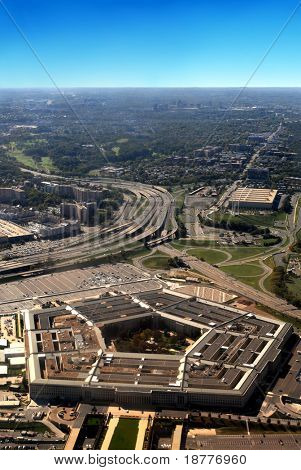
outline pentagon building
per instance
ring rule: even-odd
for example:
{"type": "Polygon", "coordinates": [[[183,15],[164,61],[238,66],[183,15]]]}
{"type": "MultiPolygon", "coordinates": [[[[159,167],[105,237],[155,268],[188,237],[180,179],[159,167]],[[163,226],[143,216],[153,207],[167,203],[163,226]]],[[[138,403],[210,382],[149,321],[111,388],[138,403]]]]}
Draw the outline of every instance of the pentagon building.
{"type": "Polygon", "coordinates": [[[116,404],[128,407],[145,408],[150,407],[179,408],[198,407],[243,408],[268,374],[277,375],[284,357],[285,346],[294,331],[291,325],[275,320],[271,321],[237,309],[162,289],[131,295],[110,293],[98,299],[77,304],[41,310],[24,311],[27,365],[32,400],[66,403],[80,401],[98,404],[116,404]],[[162,339],[146,338],[146,333],[152,331],[162,335],[162,339]],[[120,349],[120,338],[125,338],[120,349]],[[177,346],[176,338],[182,339],[177,346]]]}

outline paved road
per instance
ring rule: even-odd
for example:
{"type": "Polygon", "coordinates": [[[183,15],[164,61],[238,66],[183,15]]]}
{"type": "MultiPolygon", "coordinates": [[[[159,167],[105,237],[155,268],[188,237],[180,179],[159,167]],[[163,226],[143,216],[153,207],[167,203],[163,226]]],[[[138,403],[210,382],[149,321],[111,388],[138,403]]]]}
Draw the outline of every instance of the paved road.
{"type": "Polygon", "coordinates": [[[177,256],[181,258],[190,265],[190,267],[203,274],[214,281],[216,285],[224,289],[225,288],[238,293],[258,302],[270,307],[277,311],[285,313],[301,319],[301,311],[296,309],[295,307],[289,304],[284,300],[273,295],[258,291],[255,289],[245,284],[234,279],[213,266],[194,257],[185,255],[181,251],[174,248],[169,245],[162,245],[159,250],[171,257],[177,256]]]}
{"type": "MultiPolygon", "coordinates": [[[[4,276],[8,269],[14,270],[21,267],[24,271],[31,270],[36,266],[46,267],[48,263],[54,264],[61,267],[80,262],[87,261],[94,257],[106,256],[110,252],[117,253],[136,242],[149,239],[161,241],[161,233],[164,232],[164,241],[173,235],[177,229],[177,225],[174,215],[174,198],[166,189],[138,183],[118,181],[118,186],[132,192],[136,199],[129,212],[125,211],[113,220],[111,225],[91,235],[82,236],[78,240],[66,239],[63,247],[56,248],[52,251],[34,255],[25,255],[9,261],[0,261],[0,270],[4,276]],[[147,199],[148,204],[141,204],[142,197],[147,199]]],[[[94,182],[103,184],[113,182],[109,179],[99,179],[94,182]]]]}

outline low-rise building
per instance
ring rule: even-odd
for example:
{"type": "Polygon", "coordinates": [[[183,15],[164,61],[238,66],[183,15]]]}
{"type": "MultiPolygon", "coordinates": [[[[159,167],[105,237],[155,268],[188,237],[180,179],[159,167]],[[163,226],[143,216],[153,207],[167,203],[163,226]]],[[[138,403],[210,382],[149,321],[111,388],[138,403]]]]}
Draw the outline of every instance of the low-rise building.
{"type": "Polygon", "coordinates": [[[6,220],[0,219],[0,244],[17,242],[26,241],[32,240],[34,236],[31,232],[16,224],[6,220]]]}
{"type": "Polygon", "coordinates": [[[155,291],[142,292],[137,295],[105,295],[100,299],[42,311],[24,311],[24,317],[28,348],[27,355],[27,366],[29,375],[30,395],[33,400],[55,401],[59,398],[62,403],[83,401],[88,403],[101,404],[113,403],[128,407],[170,407],[179,409],[203,406],[217,408],[243,408],[268,375],[277,375],[286,357],[285,349],[293,333],[293,326],[277,320],[271,320],[228,306],[163,289],[155,291]],[[118,338],[123,334],[145,331],[150,328],[155,332],[166,331],[173,337],[189,338],[188,346],[178,345],[156,349],[154,337],[145,342],[145,348],[135,350],[118,347],[118,338]]]}
{"type": "Polygon", "coordinates": [[[229,203],[231,209],[235,210],[244,209],[267,210],[271,210],[276,207],[274,207],[275,201],[277,194],[277,190],[271,189],[260,189],[254,188],[242,187],[233,192],[230,198],[229,203]]]}

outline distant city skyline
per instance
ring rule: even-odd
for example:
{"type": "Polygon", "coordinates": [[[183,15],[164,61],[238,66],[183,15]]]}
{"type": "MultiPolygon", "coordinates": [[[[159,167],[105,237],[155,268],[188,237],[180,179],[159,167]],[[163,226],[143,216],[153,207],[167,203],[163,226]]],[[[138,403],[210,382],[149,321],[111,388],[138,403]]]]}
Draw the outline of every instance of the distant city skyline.
{"type": "Polygon", "coordinates": [[[170,0],[120,0],[76,1],[3,0],[0,4],[0,42],[2,46],[0,57],[0,88],[53,87],[52,82],[34,54],[33,49],[49,74],[59,87],[244,87],[247,83],[251,87],[301,87],[301,66],[300,55],[301,7],[281,31],[298,4],[297,0],[274,0],[246,2],[235,0],[224,1],[170,0]],[[279,35],[279,38],[265,58],[266,53],[279,35]],[[33,50],[28,46],[22,34],[27,38],[33,50]],[[12,18],[6,13],[5,6],[12,18]]]}

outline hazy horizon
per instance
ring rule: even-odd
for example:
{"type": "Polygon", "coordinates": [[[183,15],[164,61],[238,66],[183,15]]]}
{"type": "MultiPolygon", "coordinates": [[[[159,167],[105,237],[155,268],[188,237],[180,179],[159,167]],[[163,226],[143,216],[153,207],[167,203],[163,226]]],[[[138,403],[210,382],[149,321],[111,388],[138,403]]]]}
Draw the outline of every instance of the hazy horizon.
{"type": "MultiPolygon", "coordinates": [[[[247,86],[249,87],[241,86],[62,86],[58,88],[61,90],[87,89],[87,90],[91,89],[98,90],[96,89],[115,90],[140,89],[150,90],[154,89],[169,90],[179,90],[184,89],[199,90],[197,89],[204,90],[206,89],[211,90],[217,89],[222,90],[262,90],[260,89],[267,90],[301,90],[301,86],[247,86]]],[[[17,87],[1,87],[0,85],[0,90],[45,90],[56,91],[58,92],[54,86],[47,86],[17,87]]]]}

